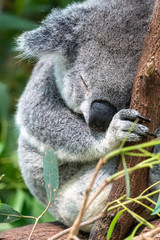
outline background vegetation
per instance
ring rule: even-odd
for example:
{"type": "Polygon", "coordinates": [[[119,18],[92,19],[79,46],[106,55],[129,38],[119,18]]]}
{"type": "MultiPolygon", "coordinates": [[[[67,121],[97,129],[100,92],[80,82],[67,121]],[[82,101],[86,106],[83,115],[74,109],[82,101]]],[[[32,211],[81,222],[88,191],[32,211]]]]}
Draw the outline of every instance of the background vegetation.
{"type": "MultiPolygon", "coordinates": [[[[19,170],[17,158],[17,138],[18,134],[14,124],[14,115],[17,102],[26,84],[34,64],[30,62],[18,59],[17,56],[19,54],[14,51],[15,45],[15,38],[24,31],[35,28],[46,15],[54,7],[58,7],[62,8],[75,0],[1,0],[0,3],[0,176],[5,173],[5,175],[0,181],[0,198],[3,203],[7,203],[20,212],[25,215],[38,216],[42,211],[42,206],[29,193],[24,183],[19,170]]],[[[14,227],[31,223],[31,220],[22,219],[22,221],[18,221],[11,224],[0,224],[0,231],[14,227]]],[[[42,221],[49,221],[54,219],[48,214],[43,217],[42,221]]]]}

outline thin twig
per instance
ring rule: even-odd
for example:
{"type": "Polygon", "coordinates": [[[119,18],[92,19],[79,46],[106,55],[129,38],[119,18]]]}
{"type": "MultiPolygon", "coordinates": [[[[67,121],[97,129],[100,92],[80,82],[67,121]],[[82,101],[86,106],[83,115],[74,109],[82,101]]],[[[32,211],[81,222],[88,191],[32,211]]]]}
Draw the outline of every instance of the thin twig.
{"type": "MultiPolygon", "coordinates": [[[[80,224],[80,227],[86,226],[94,223],[98,220],[102,219],[103,217],[104,219],[104,215],[105,216],[103,212],[101,213],[97,216],[90,220],[84,222],[80,224]]],[[[70,228],[66,229],[55,235],[50,238],[47,239],[49,240],[56,240],[65,235],[71,230],[71,226],[70,228]]]]}
{"type": "MultiPolygon", "coordinates": [[[[114,181],[112,180],[118,180],[118,179],[123,177],[124,175],[124,170],[123,170],[121,171],[120,171],[116,173],[110,177],[105,180],[92,196],[88,202],[86,207],[86,211],[88,209],[91,204],[103,190],[106,186],[112,182],[114,181]]],[[[150,166],[151,167],[147,162],[146,165],[144,160],[142,165],[142,162],[131,168],[128,168],[128,173],[132,173],[132,172],[140,169],[143,168],[150,166]]],[[[152,158],[152,160],[156,160],[157,158],[157,156],[156,156],[152,158]]],[[[154,162],[152,162],[151,164],[153,167],[154,163],[154,162]]]]}
{"type": "Polygon", "coordinates": [[[76,236],[75,236],[71,239],[74,240],[81,240],[76,236]]]}
{"type": "Polygon", "coordinates": [[[28,240],[31,240],[31,238],[36,227],[38,222],[40,219],[40,218],[44,217],[43,216],[48,210],[51,204],[51,201],[50,201],[47,206],[46,208],[40,216],[36,218],[35,224],[34,225],[28,238],[28,240]]]}
{"type": "Polygon", "coordinates": [[[156,228],[146,233],[143,233],[143,234],[133,238],[135,239],[133,240],[140,240],[153,239],[153,237],[154,237],[158,234],[160,233],[160,227],[156,227],[156,228]]]}
{"type": "Polygon", "coordinates": [[[82,205],[82,206],[78,215],[72,227],[69,235],[67,239],[68,240],[72,240],[74,236],[76,236],[78,233],[81,221],[82,221],[82,218],[87,209],[86,208],[87,203],[89,196],[90,193],[93,185],[97,176],[99,172],[99,171],[105,163],[104,159],[102,157],[98,162],[98,163],[95,170],[92,178],[88,187],[85,192],[84,199],[82,205]]]}
{"type": "Polygon", "coordinates": [[[70,233],[68,232],[72,229],[70,228],[72,227],[68,228],[62,231],[47,239],[48,240],[56,240],[65,235],[68,233],[70,233]]]}
{"type": "Polygon", "coordinates": [[[36,227],[39,220],[39,218],[36,218],[36,220],[30,234],[28,238],[28,240],[31,240],[31,238],[36,227]]]}
{"type": "MultiPolygon", "coordinates": [[[[158,193],[160,193],[160,189],[158,190],[157,190],[144,196],[143,194],[143,196],[139,195],[138,197],[134,198],[134,202],[135,201],[140,201],[148,199],[148,197],[154,195],[158,193]]],[[[119,204],[112,206],[114,204],[110,203],[108,207],[107,205],[106,208],[102,211],[105,212],[109,212],[114,210],[122,206],[120,205],[122,204],[119,204]]],[[[128,200],[124,202],[123,201],[123,205],[127,205],[133,202],[133,200],[131,199],[128,200]]],[[[113,202],[115,203],[118,201],[116,200],[113,202]]]]}

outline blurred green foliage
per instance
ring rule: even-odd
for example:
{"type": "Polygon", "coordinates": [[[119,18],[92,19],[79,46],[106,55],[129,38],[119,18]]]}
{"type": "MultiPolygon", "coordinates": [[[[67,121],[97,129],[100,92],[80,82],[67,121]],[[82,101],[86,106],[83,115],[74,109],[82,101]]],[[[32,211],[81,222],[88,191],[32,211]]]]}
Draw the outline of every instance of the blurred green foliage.
{"type": "MultiPolygon", "coordinates": [[[[25,215],[37,216],[45,209],[29,193],[24,183],[19,170],[17,158],[17,138],[18,134],[14,124],[14,115],[17,102],[25,86],[33,67],[32,63],[25,60],[22,61],[16,57],[19,54],[14,51],[15,47],[15,38],[23,32],[23,31],[35,28],[46,15],[54,7],[58,7],[62,8],[75,0],[1,0],[0,3],[0,176],[5,173],[5,176],[1,179],[0,177],[0,200],[4,203],[11,205],[15,209],[25,215]]],[[[32,223],[31,220],[23,219],[22,221],[18,221],[10,224],[0,224],[0,231],[9,228],[32,223]]],[[[54,219],[48,214],[43,217],[41,221],[50,221],[54,219]]]]}

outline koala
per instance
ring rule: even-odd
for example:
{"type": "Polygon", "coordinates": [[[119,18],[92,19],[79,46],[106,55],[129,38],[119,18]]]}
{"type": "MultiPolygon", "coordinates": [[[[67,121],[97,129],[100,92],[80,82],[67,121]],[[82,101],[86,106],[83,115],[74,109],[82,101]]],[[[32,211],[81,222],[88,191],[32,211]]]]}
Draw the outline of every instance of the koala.
{"type": "MultiPolygon", "coordinates": [[[[129,104],[131,96],[132,85],[144,38],[156,1],[150,0],[87,0],[81,3],[74,3],[63,9],[53,9],[37,29],[23,33],[17,40],[17,47],[23,58],[34,58],[38,60],[28,83],[19,101],[16,116],[16,123],[19,129],[18,151],[19,163],[24,180],[33,195],[46,205],[47,200],[43,176],[43,155],[46,145],[52,147],[58,160],[60,179],[60,184],[54,201],[50,208],[50,212],[61,222],[68,226],[72,225],[80,209],[84,194],[99,158],[119,147],[122,141],[136,118],[143,118],[137,111],[129,109],[129,104]]],[[[84,221],[96,216],[104,207],[112,186],[110,183],[93,203],[84,216],[84,221]]],[[[116,172],[118,159],[111,159],[100,171],[93,187],[92,192],[108,177],[116,172]]],[[[137,141],[148,134],[149,129],[139,122],[126,140],[132,142],[137,141]]],[[[150,177],[154,180],[154,169],[150,177]]],[[[90,227],[84,230],[89,231],[90,227]]]]}

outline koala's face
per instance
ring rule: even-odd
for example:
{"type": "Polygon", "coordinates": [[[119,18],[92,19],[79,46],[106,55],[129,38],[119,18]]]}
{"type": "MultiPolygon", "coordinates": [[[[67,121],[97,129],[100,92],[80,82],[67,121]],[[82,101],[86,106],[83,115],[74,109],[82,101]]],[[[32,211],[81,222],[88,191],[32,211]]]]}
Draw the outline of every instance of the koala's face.
{"type": "Polygon", "coordinates": [[[118,8],[109,9],[102,6],[97,6],[91,7],[79,4],[75,4],[62,11],[54,10],[47,18],[38,29],[23,34],[18,40],[19,49],[23,51],[25,56],[34,56],[48,58],[49,55],[55,64],[55,70],[56,82],[62,97],[66,103],[73,111],[84,115],[85,120],[90,126],[95,125],[101,125],[106,129],[114,114],[119,110],[123,108],[127,108],[129,103],[132,85],[133,80],[144,34],[141,28],[138,27],[135,18],[130,15],[122,8],[118,8]],[[102,124],[102,117],[105,121],[102,124]]]}
{"type": "MultiPolygon", "coordinates": [[[[64,74],[63,81],[59,87],[61,93],[65,101],[70,108],[75,112],[83,114],[87,123],[90,123],[90,118],[92,113],[91,109],[95,107],[95,103],[101,103],[98,108],[96,114],[100,114],[100,113],[107,116],[114,114],[120,109],[128,107],[130,98],[133,76],[131,76],[129,72],[127,72],[125,59],[121,60],[118,57],[114,59],[113,55],[107,52],[107,44],[102,46],[96,39],[88,41],[83,45],[77,51],[76,59],[69,65],[64,74]]],[[[58,79],[58,73],[57,76],[58,79]]]]}

